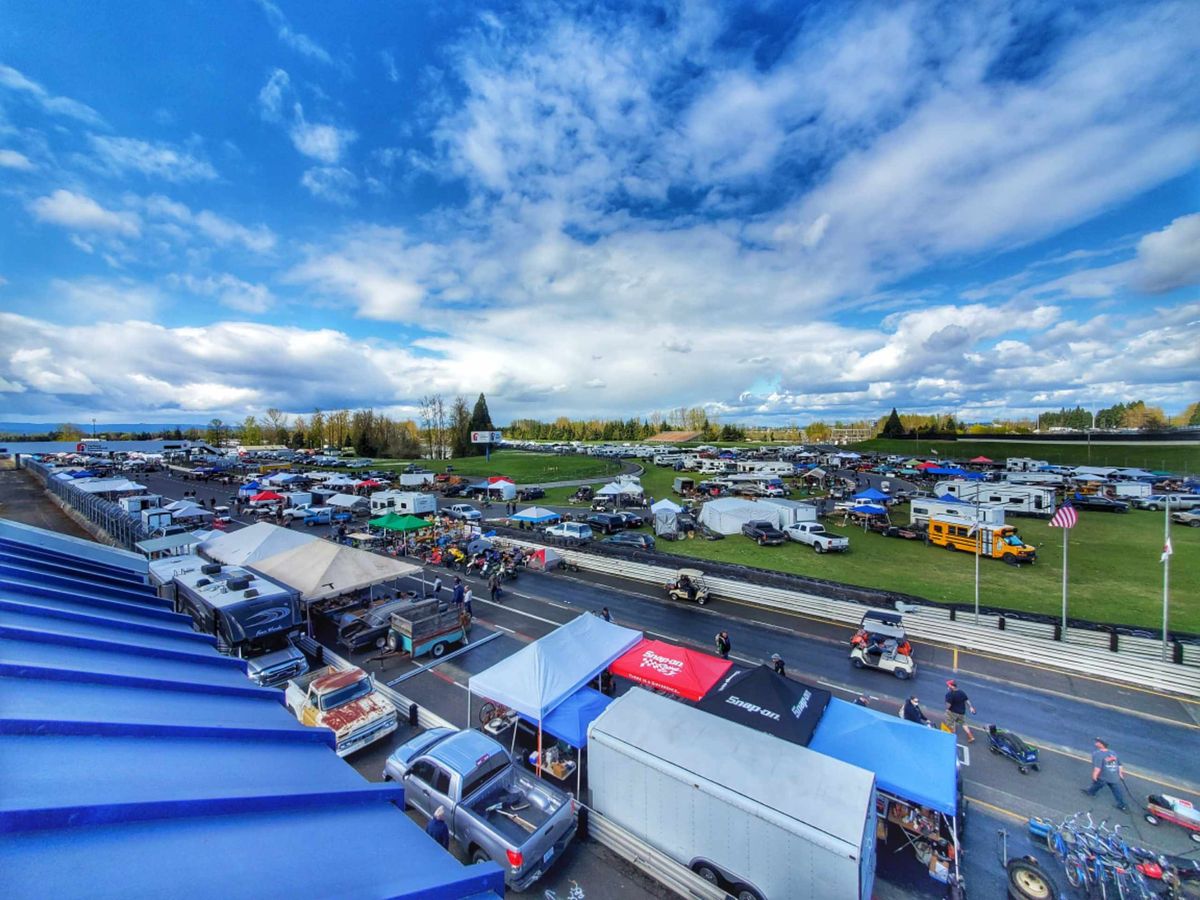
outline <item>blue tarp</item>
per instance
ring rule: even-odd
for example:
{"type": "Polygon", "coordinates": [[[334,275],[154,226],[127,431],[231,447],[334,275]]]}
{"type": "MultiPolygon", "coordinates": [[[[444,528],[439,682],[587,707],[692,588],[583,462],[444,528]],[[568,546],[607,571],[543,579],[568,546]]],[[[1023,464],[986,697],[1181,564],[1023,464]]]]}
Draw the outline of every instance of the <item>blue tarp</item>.
{"type": "Polygon", "coordinates": [[[925,474],[952,477],[962,479],[975,481],[984,479],[983,473],[972,472],[956,467],[931,467],[924,470],[925,474]]]}
{"type": "Polygon", "coordinates": [[[956,815],[957,746],[953,734],[904,721],[896,717],[833,698],[829,703],[809,745],[810,749],[875,773],[879,788],[898,797],[930,808],[949,816],[956,815]]]}
{"type": "Polygon", "coordinates": [[[869,488],[854,495],[854,499],[860,499],[880,501],[888,499],[888,495],[874,488],[869,488]]]}
{"type": "Polygon", "coordinates": [[[937,498],[939,501],[966,504],[968,502],[950,494],[943,494],[937,498]]]}
{"type": "Polygon", "coordinates": [[[853,507],[851,511],[855,513],[869,515],[887,515],[886,507],[869,504],[861,504],[853,507]]]}
{"type": "MultiPolygon", "coordinates": [[[[608,707],[612,699],[590,687],[584,687],[564,701],[549,714],[542,724],[544,731],[575,748],[586,747],[588,726],[608,707]]],[[[521,717],[536,727],[536,720],[523,716],[521,717]]]]}

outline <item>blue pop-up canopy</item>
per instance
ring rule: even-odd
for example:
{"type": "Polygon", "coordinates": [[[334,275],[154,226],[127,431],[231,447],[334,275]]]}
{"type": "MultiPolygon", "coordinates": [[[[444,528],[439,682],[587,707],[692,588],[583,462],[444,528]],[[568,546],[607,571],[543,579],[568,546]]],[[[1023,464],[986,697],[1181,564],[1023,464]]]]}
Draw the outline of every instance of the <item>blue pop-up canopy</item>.
{"type": "Polygon", "coordinates": [[[861,504],[853,507],[851,511],[855,513],[867,515],[887,515],[887,507],[869,504],[861,504]]]}
{"type": "MultiPolygon", "coordinates": [[[[605,709],[612,702],[611,698],[590,687],[584,687],[568,698],[551,712],[543,722],[543,730],[573,747],[581,748],[586,746],[588,727],[605,709]]],[[[536,720],[521,716],[536,726],[536,720]]]]}
{"type": "Polygon", "coordinates": [[[834,698],[826,708],[809,745],[810,749],[875,773],[878,786],[886,792],[949,816],[956,816],[956,778],[957,750],[954,735],[923,726],[834,698]]]}
{"type": "Polygon", "coordinates": [[[868,500],[879,501],[888,499],[888,495],[874,488],[868,488],[854,495],[854,499],[859,500],[868,500]]]}

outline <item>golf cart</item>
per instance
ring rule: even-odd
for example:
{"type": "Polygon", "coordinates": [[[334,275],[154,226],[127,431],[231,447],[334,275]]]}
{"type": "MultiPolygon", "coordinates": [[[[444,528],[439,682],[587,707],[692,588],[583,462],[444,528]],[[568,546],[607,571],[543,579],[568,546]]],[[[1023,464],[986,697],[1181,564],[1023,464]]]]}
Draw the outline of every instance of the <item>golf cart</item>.
{"type": "Polygon", "coordinates": [[[700,605],[704,605],[708,602],[709,590],[702,571],[694,569],[680,569],[677,573],[676,580],[666,585],[668,597],[676,600],[693,601],[700,605]]]}
{"type": "Polygon", "coordinates": [[[872,668],[891,673],[903,681],[915,675],[916,664],[912,657],[912,649],[904,630],[901,616],[893,612],[870,610],[864,614],[858,630],[851,640],[850,660],[856,668],[872,668]]]}

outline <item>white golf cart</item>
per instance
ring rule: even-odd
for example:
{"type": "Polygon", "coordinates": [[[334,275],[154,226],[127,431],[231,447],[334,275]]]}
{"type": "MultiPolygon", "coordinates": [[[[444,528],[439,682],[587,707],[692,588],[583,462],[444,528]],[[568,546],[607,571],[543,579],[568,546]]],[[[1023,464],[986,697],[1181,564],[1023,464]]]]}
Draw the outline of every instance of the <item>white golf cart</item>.
{"type": "Polygon", "coordinates": [[[709,596],[709,590],[702,571],[694,569],[680,569],[677,573],[676,580],[666,585],[668,597],[676,600],[693,601],[700,605],[706,604],[709,596]]]}
{"type": "Polygon", "coordinates": [[[901,615],[893,612],[871,610],[864,614],[858,630],[851,640],[850,660],[856,668],[870,668],[887,672],[902,680],[915,676],[916,664],[912,657],[912,650],[903,627],[901,615]]]}

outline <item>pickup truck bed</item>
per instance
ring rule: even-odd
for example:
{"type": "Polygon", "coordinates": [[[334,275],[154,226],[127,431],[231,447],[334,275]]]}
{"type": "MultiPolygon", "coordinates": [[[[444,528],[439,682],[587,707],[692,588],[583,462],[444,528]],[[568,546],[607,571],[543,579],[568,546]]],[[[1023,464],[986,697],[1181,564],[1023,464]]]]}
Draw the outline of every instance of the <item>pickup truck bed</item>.
{"type": "Polygon", "coordinates": [[[494,781],[478,795],[472,798],[466,808],[472,813],[480,817],[515,846],[523,845],[531,834],[541,829],[563,805],[562,795],[554,795],[547,791],[543,783],[513,767],[494,781]],[[511,809],[504,807],[488,811],[515,792],[524,795],[524,801],[530,805],[522,809],[511,809]],[[505,812],[510,812],[534,827],[526,828],[505,812]]]}

